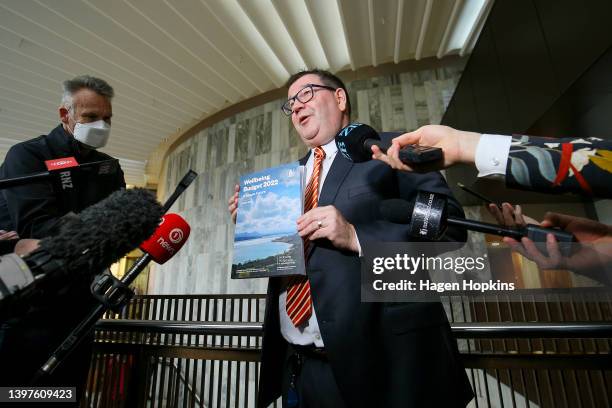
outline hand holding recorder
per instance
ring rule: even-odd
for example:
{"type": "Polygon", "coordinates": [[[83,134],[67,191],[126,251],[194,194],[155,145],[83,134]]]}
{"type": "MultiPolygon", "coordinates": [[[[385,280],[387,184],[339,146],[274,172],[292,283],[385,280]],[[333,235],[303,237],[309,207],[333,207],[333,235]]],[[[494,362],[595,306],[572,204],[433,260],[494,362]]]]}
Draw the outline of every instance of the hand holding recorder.
{"type": "Polygon", "coordinates": [[[476,148],[481,135],[477,133],[457,130],[450,127],[438,125],[427,125],[416,130],[399,136],[393,139],[391,147],[385,152],[377,147],[372,148],[372,158],[383,161],[395,169],[406,171],[424,172],[444,169],[459,163],[474,164],[476,148]],[[431,161],[424,163],[405,163],[400,158],[400,152],[402,148],[410,145],[427,146],[441,149],[441,160],[431,161]]]}
{"type": "MultiPolygon", "coordinates": [[[[378,134],[374,129],[367,125],[359,123],[351,123],[339,131],[335,138],[335,141],[339,151],[347,160],[357,163],[364,162],[373,159],[372,151],[387,152],[392,146],[388,141],[382,140],[378,134]]],[[[429,166],[442,160],[443,156],[441,148],[426,146],[423,144],[405,144],[394,153],[394,156],[398,162],[405,166],[429,166]]]]}

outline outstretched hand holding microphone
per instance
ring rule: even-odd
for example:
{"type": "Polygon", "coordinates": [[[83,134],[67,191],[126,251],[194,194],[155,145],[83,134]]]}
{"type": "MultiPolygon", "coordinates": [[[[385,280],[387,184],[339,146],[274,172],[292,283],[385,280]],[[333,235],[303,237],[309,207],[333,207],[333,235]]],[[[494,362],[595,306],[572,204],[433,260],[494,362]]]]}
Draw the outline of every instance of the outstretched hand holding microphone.
{"type": "MultiPolygon", "coordinates": [[[[605,197],[612,196],[612,191],[609,187],[610,173],[602,172],[592,164],[590,168],[583,167],[583,176],[571,163],[572,151],[590,149],[591,157],[605,164],[608,157],[612,157],[612,143],[608,141],[576,139],[523,138],[513,142],[511,136],[489,135],[463,131],[440,125],[428,125],[393,139],[390,146],[373,143],[364,143],[365,139],[375,138],[373,129],[364,137],[365,130],[340,133],[336,139],[339,148],[347,159],[357,162],[372,158],[380,160],[401,171],[427,172],[444,169],[457,164],[475,165],[482,176],[497,174],[511,177],[514,187],[535,188],[541,186],[519,185],[522,180],[513,178],[511,163],[513,154],[521,161],[534,152],[548,160],[543,154],[547,154],[553,166],[557,164],[557,176],[543,190],[582,192],[586,184],[592,193],[605,197]],[[439,149],[442,154],[437,160],[416,161],[402,160],[402,150],[415,145],[439,149]],[[583,177],[582,181],[567,180],[570,173],[563,173],[563,168],[572,170],[573,178],[583,177]],[[372,152],[372,156],[366,158],[368,151],[372,152]]],[[[507,236],[504,241],[514,249],[535,262],[542,268],[566,268],[590,275],[592,270],[598,267],[609,268],[612,263],[612,227],[593,220],[548,212],[539,227],[546,228],[555,228],[573,235],[579,244],[572,254],[564,254],[554,233],[539,234],[540,244],[536,245],[532,237],[507,236]]],[[[509,225],[499,219],[517,218],[524,219],[508,204],[504,204],[503,210],[497,209],[496,219],[503,225],[509,225]],[[509,208],[513,214],[508,214],[509,208]]],[[[535,173],[539,170],[537,162],[527,169],[535,173]]]]}
{"type": "Polygon", "coordinates": [[[376,146],[372,148],[372,158],[385,162],[395,169],[404,171],[425,172],[445,169],[457,164],[474,164],[476,151],[481,135],[477,133],[457,130],[447,126],[435,125],[426,125],[412,132],[403,134],[393,139],[390,148],[385,152],[376,146]],[[405,163],[400,160],[399,153],[402,148],[410,145],[419,145],[439,148],[443,151],[441,160],[424,163],[405,163]]]}
{"type": "Polygon", "coordinates": [[[426,125],[414,131],[400,135],[392,140],[392,145],[386,152],[377,147],[372,147],[372,158],[382,161],[397,170],[421,172],[444,169],[457,164],[474,165],[479,172],[478,177],[497,175],[504,179],[509,187],[552,193],[571,193],[612,199],[612,174],[609,170],[612,166],[612,141],[595,138],[552,138],[528,136],[512,136],[485,134],[458,130],[447,126],[437,125],[426,125]],[[425,164],[401,162],[400,151],[411,145],[427,146],[441,148],[443,159],[425,164]]]}
{"type": "Polygon", "coordinates": [[[518,227],[504,227],[475,220],[446,216],[444,196],[420,190],[414,202],[398,199],[384,200],[380,207],[381,214],[383,218],[394,223],[409,224],[413,236],[436,240],[442,235],[446,226],[451,225],[475,231],[502,236],[505,243],[518,252],[537,263],[543,269],[568,269],[589,277],[603,283],[612,283],[612,227],[587,219],[554,213],[547,213],[544,220],[540,225],[528,224],[518,227]]]}
{"type": "Polygon", "coordinates": [[[523,238],[519,241],[509,237],[504,237],[504,242],[513,249],[534,262],[542,269],[566,269],[577,272],[601,282],[608,284],[612,284],[612,227],[586,218],[548,212],[540,224],[542,228],[558,228],[566,232],[573,234],[579,245],[575,245],[574,251],[568,256],[564,255],[560,249],[559,244],[552,234],[547,234],[545,243],[547,255],[539,250],[533,241],[527,238],[523,238]]]}

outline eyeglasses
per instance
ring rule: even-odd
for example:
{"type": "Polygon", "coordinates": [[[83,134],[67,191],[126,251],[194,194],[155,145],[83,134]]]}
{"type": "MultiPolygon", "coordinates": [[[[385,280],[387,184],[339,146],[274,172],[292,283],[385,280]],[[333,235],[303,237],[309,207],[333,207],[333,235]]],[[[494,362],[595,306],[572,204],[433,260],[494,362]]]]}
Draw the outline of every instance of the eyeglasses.
{"type": "Polygon", "coordinates": [[[313,99],[315,91],[314,87],[315,88],[319,88],[326,89],[331,91],[335,91],[337,89],[329,86],[314,84],[307,84],[292,97],[287,100],[282,106],[281,108],[284,114],[288,116],[292,114],[294,105],[296,100],[302,103],[306,103],[313,99]]]}

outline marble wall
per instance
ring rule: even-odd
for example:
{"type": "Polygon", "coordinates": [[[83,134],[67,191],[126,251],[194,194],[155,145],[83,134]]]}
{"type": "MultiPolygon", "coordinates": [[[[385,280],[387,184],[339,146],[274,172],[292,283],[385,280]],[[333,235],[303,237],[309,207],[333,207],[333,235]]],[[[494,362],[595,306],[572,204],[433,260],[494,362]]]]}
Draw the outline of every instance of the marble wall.
{"type": "MultiPolygon", "coordinates": [[[[227,212],[227,202],[240,175],[299,159],[306,151],[287,117],[279,110],[283,100],[279,99],[228,118],[202,131],[185,142],[168,157],[167,172],[161,179],[166,183],[165,190],[171,192],[188,169],[196,170],[200,175],[170,210],[179,213],[191,224],[191,236],[183,249],[164,265],[152,267],[149,283],[149,294],[265,293],[267,279],[231,280],[230,272],[233,238],[233,226],[227,212]]],[[[369,124],[378,131],[412,130],[424,124],[439,123],[461,74],[463,63],[455,63],[446,67],[370,78],[347,83],[352,104],[353,120],[369,124]]]]}

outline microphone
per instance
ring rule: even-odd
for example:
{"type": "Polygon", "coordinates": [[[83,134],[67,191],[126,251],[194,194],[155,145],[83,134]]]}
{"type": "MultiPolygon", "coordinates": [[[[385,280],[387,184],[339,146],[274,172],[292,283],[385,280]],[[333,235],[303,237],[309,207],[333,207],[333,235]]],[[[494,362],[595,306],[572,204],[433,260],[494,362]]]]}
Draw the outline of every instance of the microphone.
{"type": "Polygon", "coordinates": [[[190,228],[187,222],[180,216],[176,214],[166,214],[153,234],[140,246],[146,254],[139,258],[126,274],[119,280],[111,275],[102,274],[91,284],[91,291],[100,303],[91,310],[89,314],[70,334],[54,352],[36,374],[31,382],[36,383],[43,377],[52,373],[55,369],[80,342],[88,332],[92,330],[95,324],[109,308],[118,313],[134,294],[128,287],[152,259],[159,263],[164,263],[174,255],[183,246],[190,234],[190,228]]]}
{"type": "Polygon", "coordinates": [[[144,189],[129,189],[115,192],[103,200],[85,209],[79,214],[69,214],[63,218],[58,234],[41,240],[37,249],[22,258],[15,254],[11,254],[0,257],[0,316],[27,303],[27,299],[53,289],[54,284],[65,283],[63,278],[69,276],[73,279],[87,279],[99,273],[136,247],[154,231],[163,212],[161,206],[150,192],[144,189]]]}
{"type": "Polygon", "coordinates": [[[163,264],[172,257],[175,253],[179,251],[187,240],[190,234],[190,225],[178,214],[171,213],[163,216],[161,221],[154,234],[140,245],[140,249],[151,256],[154,261],[159,264],[163,264]]]}
{"type": "MultiPolygon", "coordinates": [[[[168,214],[160,223],[154,234],[142,245],[145,254],[139,258],[120,280],[110,275],[99,275],[98,279],[93,282],[91,289],[94,296],[100,303],[92,309],[88,315],[68,336],[43,365],[32,379],[32,383],[36,383],[46,376],[52,373],[56,368],[82,340],[86,334],[92,330],[97,320],[110,308],[118,313],[134,293],[127,287],[135,280],[138,275],[148,264],[155,257],[162,263],[166,261],[180,249],[190,234],[190,229],[186,221],[176,214],[168,214]],[[156,247],[161,247],[163,251],[156,247]]],[[[163,212],[167,211],[198,175],[190,169],[178,184],[174,191],[161,208],[163,212]]]]}
{"type": "Polygon", "coordinates": [[[151,259],[161,265],[174,256],[182,247],[190,235],[190,226],[180,215],[171,213],[162,217],[154,233],[139,246],[145,254],[139,258],[129,271],[120,280],[111,275],[105,274],[98,275],[91,285],[91,291],[94,297],[102,304],[97,307],[103,306],[115,310],[120,310],[134,294],[128,287],[151,259]]]}
{"type": "Polygon", "coordinates": [[[74,157],[66,157],[64,158],[55,159],[45,161],[46,171],[29,174],[0,180],[0,189],[3,189],[52,179],[56,179],[60,190],[69,190],[74,188],[73,176],[75,171],[98,174],[111,174],[116,173],[119,168],[119,164],[117,159],[109,159],[101,161],[79,164],[74,157]]]}
{"type": "MultiPolygon", "coordinates": [[[[359,123],[351,123],[339,131],[335,138],[336,145],[343,156],[348,160],[357,163],[368,161],[372,159],[372,146],[378,146],[385,154],[392,143],[383,141],[375,130],[371,127],[367,125],[359,123]]],[[[439,148],[415,145],[406,145],[399,150],[399,159],[405,164],[418,164],[436,161],[442,159],[442,150],[439,148]]]]}
{"type": "Polygon", "coordinates": [[[564,256],[568,256],[572,249],[572,243],[576,241],[573,234],[561,230],[550,228],[545,228],[528,223],[525,227],[513,228],[503,227],[498,225],[447,215],[447,197],[441,194],[424,191],[419,191],[414,202],[398,199],[384,200],[380,205],[380,211],[383,218],[393,223],[408,224],[411,236],[424,238],[430,240],[436,240],[440,238],[448,226],[456,226],[468,230],[486,233],[494,235],[510,237],[519,241],[524,237],[531,239],[538,247],[542,251],[546,253],[546,235],[551,232],[558,241],[560,250],[564,256]]]}

